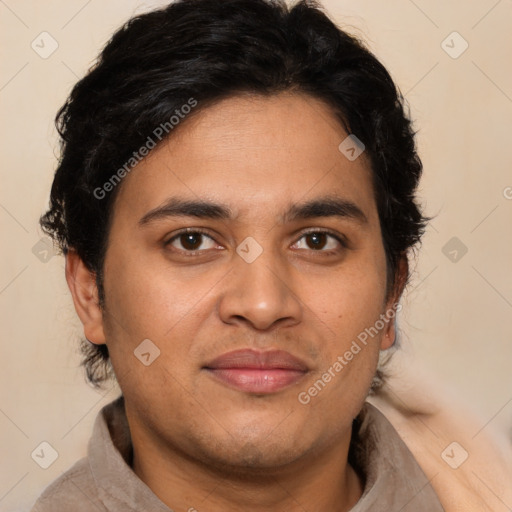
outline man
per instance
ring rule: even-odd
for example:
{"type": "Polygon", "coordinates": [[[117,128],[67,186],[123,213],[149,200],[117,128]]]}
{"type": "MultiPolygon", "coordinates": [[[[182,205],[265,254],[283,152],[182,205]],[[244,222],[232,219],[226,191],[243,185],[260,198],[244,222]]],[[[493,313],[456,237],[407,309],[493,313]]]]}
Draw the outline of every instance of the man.
{"type": "Polygon", "coordinates": [[[453,495],[433,483],[432,464],[423,468],[391,423],[367,398],[382,391],[386,376],[381,364],[395,343],[398,304],[409,277],[408,256],[420,239],[427,221],[414,198],[422,168],[400,94],[386,70],[362,44],[339,29],[310,1],[291,6],[265,0],[184,0],[128,21],[105,47],[96,66],[76,86],[58,116],[63,151],[52,188],[50,209],[42,219],[42,227],[58,240],[66,256],[66,278],[85,333],[84,362],[90,381],[97,385],[115,375],[123,396],[103,409],[97,419],[87,455],[45,491],[34,507],[34,511],[317,511],[450,511],[453,495]]]}

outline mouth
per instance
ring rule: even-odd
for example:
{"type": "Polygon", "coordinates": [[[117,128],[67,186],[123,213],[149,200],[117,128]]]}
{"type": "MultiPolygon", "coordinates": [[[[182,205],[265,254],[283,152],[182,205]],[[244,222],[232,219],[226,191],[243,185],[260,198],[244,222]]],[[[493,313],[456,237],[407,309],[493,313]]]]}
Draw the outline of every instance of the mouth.
{"type": "Polygon", "coordinates": [[[281,350],[272,350],[265,352],[260,352],[250,349],[243,349],[223,354],[203,367],[214,379],[230,387],[247,393],[264,394],[275,393],[296,383],[304,377],[309,370],[308,366],[302,361],[289,353],[281,350]]]}

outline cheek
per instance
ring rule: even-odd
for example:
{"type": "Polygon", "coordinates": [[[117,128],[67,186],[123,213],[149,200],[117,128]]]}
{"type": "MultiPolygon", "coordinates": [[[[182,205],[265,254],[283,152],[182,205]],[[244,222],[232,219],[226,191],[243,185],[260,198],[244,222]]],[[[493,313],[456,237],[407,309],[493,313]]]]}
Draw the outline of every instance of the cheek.
{"type": "Polygon", "coordinates": [[[105,262],[105,287],[106,303],[113,318],[119,326],[125,331],[124,336],[128,335],[133,338],[148,337],[160,338],[166,335],[173,326],[190,312],[193,306],[207,289],[204,281],[192,280],[188,281],[177,275],[175,271],[161,262],[152,262],[144,255],[133,251],[131,257],[116,257],[116,251],[112,250],[110,259],[105,262]]]}
{"type": "Polygon", "coordinates": [[[139,260],[133,255],[129,258],[123,258],[113,250],[105,264],[105,290],[107,311],[104,317],[104,328],[112,362],[121,385],[122,375],[129,372],[131,380],[136,380],[143,388],[167,386],[172,385],[172,375],[182,381],[195,369],[186,365],[194,348],[193,342],[204,324],[205,317],[214,310],[214,296],[208,292],[219,278],[215,275],[209,275],[202,279],[195,278],[161,263],[141,265],[140,261],[146,261],[141,254],[139,260]],[[158,358],[146,368],[135,356],[141,350],[137,349],[145,340],[150,340],[153,345],[149,344],[149,352],[158,353],[158,358]]]}
{"type": "Polygon", "coordinates": [[[369,252],[367,258],[354,258],[350,265],[342,266],[331,274],[322,279],[305,280],[304,289],[305,303],[320,317],[327,327],[343,339],[355,336],[362,330],[375,323],[382,311],[385,300],[386,272],[385,266],[380,259],[369,252]]]}
{"type": "MultiPolygon", "coordinates": [[[[326,400],[324,405],[333,403],[358,404],[365,398],[376,369],[383,330],[380,322],[377,324],[383,311],[386,281],[384,255],[377,246],[373,251],[365,251],[365,255],[354,259],[323,282],[320,288],[309,283],[308,296],[308,305],[320,321],[319,325],[324,332],[324,343],[321,351],[322,368],[316,378],[322,380],[312,391],[313,395],[317,392],[322,395],[322,401],[326,400]],[[326,384],[324,390],[322,382],[326,384]]],[[[319,407],[320,403],[313,400],[312,407],[319,407]]],[[[335,411],[331,411],[334,416],[338,415],[335,411]]]]}
{"type": "Polygon", "coordinates": [[[340,279],[340,287],[332,288],[329,302],[324,296],[322,304],[324,314],[321,318],[325,336],[321,354],[322,366],[307,387],[300,390],[305,393],[302,397],[310,403],[314,417],[330,418],[333,424],[342,420],[349,414],[355,417],[368,392],[377,368],[382,330],[374,330],[382,312],[383,288],[378,286],[378,280],[373,278],[366,281],[345,279],[340,279]]]}

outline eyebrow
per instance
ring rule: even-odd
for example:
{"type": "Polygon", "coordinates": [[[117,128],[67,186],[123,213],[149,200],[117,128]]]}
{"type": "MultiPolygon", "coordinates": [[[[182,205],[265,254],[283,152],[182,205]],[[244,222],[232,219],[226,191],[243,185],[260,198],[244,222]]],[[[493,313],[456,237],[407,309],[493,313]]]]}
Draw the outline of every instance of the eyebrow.
{"type": "MultiPolygon", "coordinates": [[[[232,211],[227,205],[216,203],[206,200],[189,200],[177,197],[171,197],[163,204],[147,212],[138,222],[141,227],[154,221],[166,218],[183,216],[203,219],[224,220],[233,220],[234,216],[232,211]]],[[[337,217],[356,221],[362,224],[367,224],[368,220],[362,209],[353,202],[349,200],[334,196],[325,196],[302,203],[292,205],[284,214],[284,222],[289,222],[324,217],[337,217]]]]}

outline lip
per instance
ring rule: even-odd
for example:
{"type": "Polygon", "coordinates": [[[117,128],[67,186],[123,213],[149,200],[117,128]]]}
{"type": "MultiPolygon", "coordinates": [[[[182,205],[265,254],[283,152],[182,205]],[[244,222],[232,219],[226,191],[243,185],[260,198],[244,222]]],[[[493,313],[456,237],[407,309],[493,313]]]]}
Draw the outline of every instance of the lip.
{"type": "Polygon", "coordinates": [[[271,350],[262,352],[251,349],[242,349],[223,354],[202,367],[216,379],[231,387],[244,392],[264,394],[274,393],[299,381],[310,370],[304,361],[283,350],[271,350]]]}

